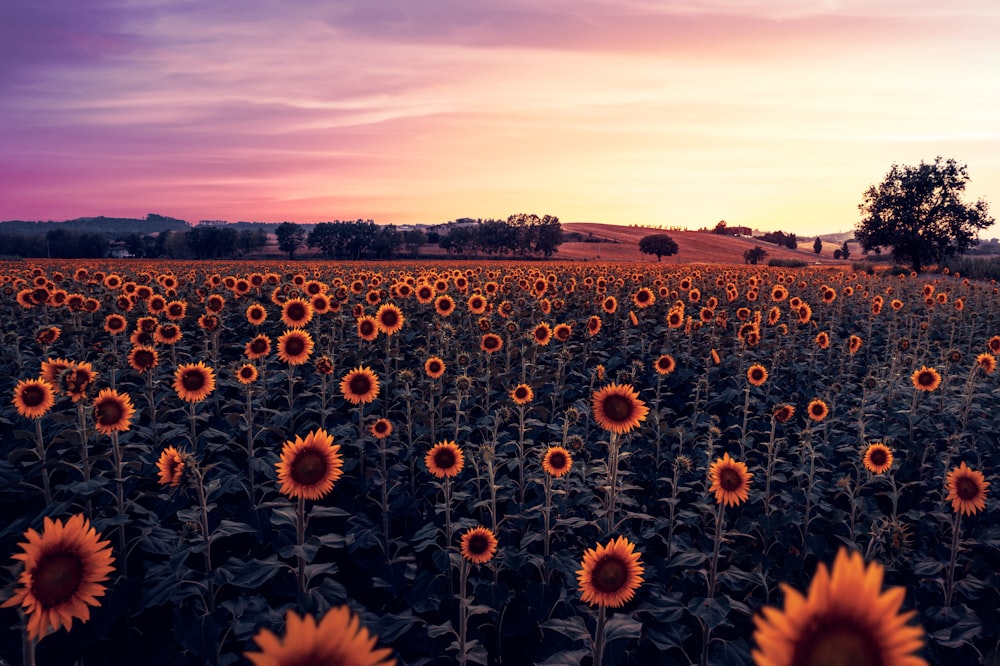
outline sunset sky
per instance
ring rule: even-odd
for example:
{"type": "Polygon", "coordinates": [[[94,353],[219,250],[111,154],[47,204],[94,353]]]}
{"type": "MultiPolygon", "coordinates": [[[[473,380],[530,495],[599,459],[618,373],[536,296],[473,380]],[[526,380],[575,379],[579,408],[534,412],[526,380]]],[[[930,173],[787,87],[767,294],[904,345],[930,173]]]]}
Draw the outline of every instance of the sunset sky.
{"type": "Polygon", "coordinates": [[[0,6],[0,219],[50,220],[103,214],[137,217],[153,212],[178,218],[308,222],[369,217],[380,223],[442,222],[460,217],[503,217],[519,211],[558,215],[561,220],[689,227],[713,226],[717,222],[809,234],[852,230],[863,190],[882,179],[893,163],[914,164],[942,155],[969,166],[969,200],[985,196],[995,217],[1000,203],[1000,9],[995,0],[390,0],[116,0],[29,0],[0,6]]]}

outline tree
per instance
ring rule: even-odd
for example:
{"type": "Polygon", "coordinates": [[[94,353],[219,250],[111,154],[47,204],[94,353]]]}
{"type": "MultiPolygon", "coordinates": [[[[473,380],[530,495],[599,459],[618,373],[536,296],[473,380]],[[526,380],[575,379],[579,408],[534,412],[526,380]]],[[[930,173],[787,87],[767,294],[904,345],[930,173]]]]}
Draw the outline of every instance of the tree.
{"type": "Polygon", "coordinates": [[[823,245],[822,240],[817,236],[815,240],[813,245],[813,249],[814,253],[819,254],[821,253],[823,245]]]}
{"type": "Polygon", "coordinates": [[[764,260],[768,254],[766,250],[759,246],[756,246],[752,249],[744,251],[744,257],[745,263],[747,263],[755,265],[764,260]]]}
{"type": "Polygon", "coordinates": [[[848,242],[849,241],[845,240],[842,246],[840,251],[841,253],[841,257],[845,260],[849,259],[851,253],[848,246],[848,242]]]}
{"type": "Polygon", "coordinates": [[[677,244],[669,235],[663,234],[654,234],[640,238],[639,245],[640,252],[644,254],[656,254],[658,263],[662,256],[670,256],[675,254],[680,250],[677,244]]]}
{"type": "Polygon", "coordinates": [[[279,250],[288,254],[290,260],[294,258],[295,252],[305,244],[306,238],[305,230],[297,224],[289,222],[282,222],[275,231],[278,241],[279,250]]]}
{"type": "Polygon", "coordinates": [[[712,233],[720,235],[729,235],[727,227],[727,224],[725,220],[720,220],[717,224],[712,231],[712,233]]]}
{"type": "Polygon", "coordinates": [[[977,244],[979,230],[989,226],[995,221],[989,216],[987,203],[981,199],[969,205],[960,200],[969,178],[966,166],[938,156],[932,164],[921,162],[918,166],[894,165],[881,184],[871,186],[864,192],[862,203],[858,205],[863,217],[854,230],[863,252],[891,248],[894,260],[908,262],[917,273],[926,265],[966,251],[977,244]]]}

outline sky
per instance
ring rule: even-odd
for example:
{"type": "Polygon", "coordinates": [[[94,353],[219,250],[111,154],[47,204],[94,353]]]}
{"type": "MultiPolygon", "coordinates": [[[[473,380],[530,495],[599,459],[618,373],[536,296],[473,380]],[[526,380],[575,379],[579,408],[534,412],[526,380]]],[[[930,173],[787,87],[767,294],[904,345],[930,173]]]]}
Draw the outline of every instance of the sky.
{"type": "Polygon", "coordinates": [[[346,0],[35,0],[0,3],[0,219],[56,220],[97,215],[140,217],[153,213],[185,219],[313,222],[364,218],[392,224],[437,223],[462,217],[503,218],[518,212],[556,215],[562,220],[692,228],[713,227],[717,222],[807,235],[851,230],[857,224],[863,191],[884,178],[893,164],[915,165],[940,155],[968,166],[967,200],[986,198],[995,217],[1000,196],[1000,3],[988,0],[346,0]]]}

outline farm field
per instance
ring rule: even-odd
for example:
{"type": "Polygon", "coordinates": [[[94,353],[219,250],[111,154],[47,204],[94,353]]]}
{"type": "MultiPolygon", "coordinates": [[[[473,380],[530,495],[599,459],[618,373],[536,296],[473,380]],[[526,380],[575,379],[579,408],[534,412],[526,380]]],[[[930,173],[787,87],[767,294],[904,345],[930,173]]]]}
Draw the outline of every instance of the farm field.
{"type": "Polygon", "coordinates": [[[312,621],[345,626],[353,614],[347,650],[364,664],[727,664],[779,663],[790,649],[818,656],[868,655],[877,663],[900,663],[911,652],[933,664],[1000,662],[1000,528],[997,505],[1000,288],[954,275],[868,275],[843,266],[795,269],[651,261],[643,262],[415,263],[51,261],[0,263],[0,510],[0,658],[10,663],[75,664],[199,664],[294,663],[291,644],[306,642],[312,621]],[[813,633],[798,619],[811,614],[830,631],[813,633]]]}

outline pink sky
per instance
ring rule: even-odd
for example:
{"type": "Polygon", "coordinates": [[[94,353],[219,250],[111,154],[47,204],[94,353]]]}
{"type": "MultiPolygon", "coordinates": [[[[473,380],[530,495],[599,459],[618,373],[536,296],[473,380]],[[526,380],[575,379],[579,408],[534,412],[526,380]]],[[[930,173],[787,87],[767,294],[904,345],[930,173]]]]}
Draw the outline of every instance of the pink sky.
{"type": "Polygon", "coordinates": [[[522,1],[416,0],[155,2],[151,0],[34,0],[0,7],[0,219],[59,219],[100,214],[142,217],[149,211],[181,218],[304,222],[364,218],[386,223],[439,222],[460,217],[504,217],[517,211],[555,214],[563,220],[689,227],[713,226],[717,221],[807,235],[853,229],[863,190],[882,179],[893,163],[915,164],[941,155],[969,165],[969,198],[1000,202],[1000,11],[993,0],[945,2],[925,0],[580,0],[522,1]]]}

